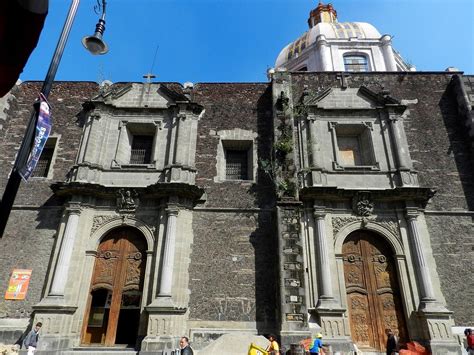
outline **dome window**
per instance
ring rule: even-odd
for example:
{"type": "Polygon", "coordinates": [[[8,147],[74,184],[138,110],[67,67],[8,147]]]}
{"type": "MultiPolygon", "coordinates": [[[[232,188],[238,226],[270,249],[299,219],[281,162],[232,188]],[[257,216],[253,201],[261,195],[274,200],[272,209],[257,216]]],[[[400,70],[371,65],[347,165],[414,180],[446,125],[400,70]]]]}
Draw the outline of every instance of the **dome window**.
{"type": "Polygon", "coordinates": [[[368,59],[365,55],[355,54],[346,54],[348,55],[344,55],[344,63],[345,71],[352,72],[368,72],[369,70],[368,59]]]}

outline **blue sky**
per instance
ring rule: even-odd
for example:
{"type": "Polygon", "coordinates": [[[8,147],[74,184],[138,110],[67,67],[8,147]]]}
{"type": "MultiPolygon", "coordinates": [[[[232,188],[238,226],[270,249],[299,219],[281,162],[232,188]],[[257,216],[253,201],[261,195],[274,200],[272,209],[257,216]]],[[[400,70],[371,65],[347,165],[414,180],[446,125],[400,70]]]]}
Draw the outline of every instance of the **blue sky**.
{"type": "MultiPolygon", "coordinates": [[[[142,76],[151,70],[155,51],[158,46],[153,72],[157,77],[155,81],[190,82],[266,82],[266,68],[272,67],[281,49],[308,29],[307,22],[309,11],[317,5],[318,0],[108,0],[106,31],[104,37],[110,48],[109,54],[102,56],[92,56],[81,46],[81,37],[93,34],[98,17],[93,10],[96,0],[82,0],[55,80],[101,81],[105,79],[115,82],[126,81],[143,81],[142,76]]],[[[332,0],[340,22],[370,22],[382,33],[394,35],[393,44],[406,61],[416,66],[419,71],[442,71],[451,65],[469,74],[474,74],[474,0],[332,0]]],[[[50,0],[50,9],[40,41],[21,76],[21,80],[43,80],[47,70],[70,4],[70,0],[50,0]]]]}

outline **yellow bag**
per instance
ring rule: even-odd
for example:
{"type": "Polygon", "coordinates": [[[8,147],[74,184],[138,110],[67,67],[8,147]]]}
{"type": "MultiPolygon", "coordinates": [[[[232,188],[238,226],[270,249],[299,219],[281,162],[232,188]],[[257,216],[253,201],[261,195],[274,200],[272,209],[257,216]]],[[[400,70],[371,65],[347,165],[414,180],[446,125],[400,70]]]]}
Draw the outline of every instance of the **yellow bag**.
{"type": "Polygon", "coordinates": [[[251,343],[249,347],[248,354],[249,355],[269,355],[269,353],[264,349],[258,346],[253,343],[251,343]]]}

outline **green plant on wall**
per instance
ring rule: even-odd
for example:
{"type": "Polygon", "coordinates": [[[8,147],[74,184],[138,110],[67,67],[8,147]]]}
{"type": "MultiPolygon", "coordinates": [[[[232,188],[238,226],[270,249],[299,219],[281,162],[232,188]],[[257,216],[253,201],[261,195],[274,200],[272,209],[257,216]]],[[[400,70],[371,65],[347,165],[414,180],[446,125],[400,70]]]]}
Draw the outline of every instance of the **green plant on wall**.
{"type": "Polygon", "coordinates": [[[280,196],[293,196],[296,190],[296,188],[295,183],[291,181],[287,178],[288,179],[282,180],[278,183],[278,192],[280,196]]]}
{"type": "Polygon", "coordinates": [[[279,151],[285,154],[286,154],[290,153],[293,149],[293,143],[291,138],[287,137],[284,138],[279,140],[274,144],[274,146],[275,150],[279,151]]]}

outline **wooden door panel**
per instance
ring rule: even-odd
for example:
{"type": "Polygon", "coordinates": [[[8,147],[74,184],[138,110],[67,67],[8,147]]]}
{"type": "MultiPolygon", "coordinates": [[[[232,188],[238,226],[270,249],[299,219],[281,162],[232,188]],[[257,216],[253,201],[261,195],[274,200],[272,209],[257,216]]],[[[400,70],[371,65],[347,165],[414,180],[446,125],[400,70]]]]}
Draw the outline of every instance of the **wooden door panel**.
{"type": "MultiPolygon", "coordinates": [[[[111,233],[101,243],[98,249],[91,284],[91,290],[106,289],[110,290],[110,298],[107,302],[107,318],[104,322],[104,335],[101,340],[101,343],[107,346],[112,346],[116,344],[117,329],[123,303],[123,293],[129,290],[135,290],[134,296],[140,303],[145,271],[145,256],[146,244],[141,235],[129,228],[125,228],[111,233]]],[[[97,328],[93,328],[86,325],[83,338],[83,343],[89,343],[94,339],[99,339],[97,333],[101,331],[97,328]]],[[[88,320],[92,310],[90,301],[84,322],[90,322],[88,320]]],[[[138,329],[129,329],[132,333],[138,329]]]]}
{"type": "Polygon", "coordinates": [[[373,344],[373,338],[374,336],[372,327],[370,326],[371,322],[371,315],[370,313],[368,296],[357,293],[350,293],[348,296],[348,301],[350,320],[352,338],[354,342],[363,347],[371,347],[373,344]]]}
{"type": "Polygon", "coordinates": [[[394,261],[390,247],[382,238],[373,233],[358,231],[348,236],[343,246],[344,271],[352,337],[354,342],[363,348],[371,348],[384,352],[386,341],[385,329],[390,328],[396,332],[402,342],[406,337],[406,330],[394,261]]]}

